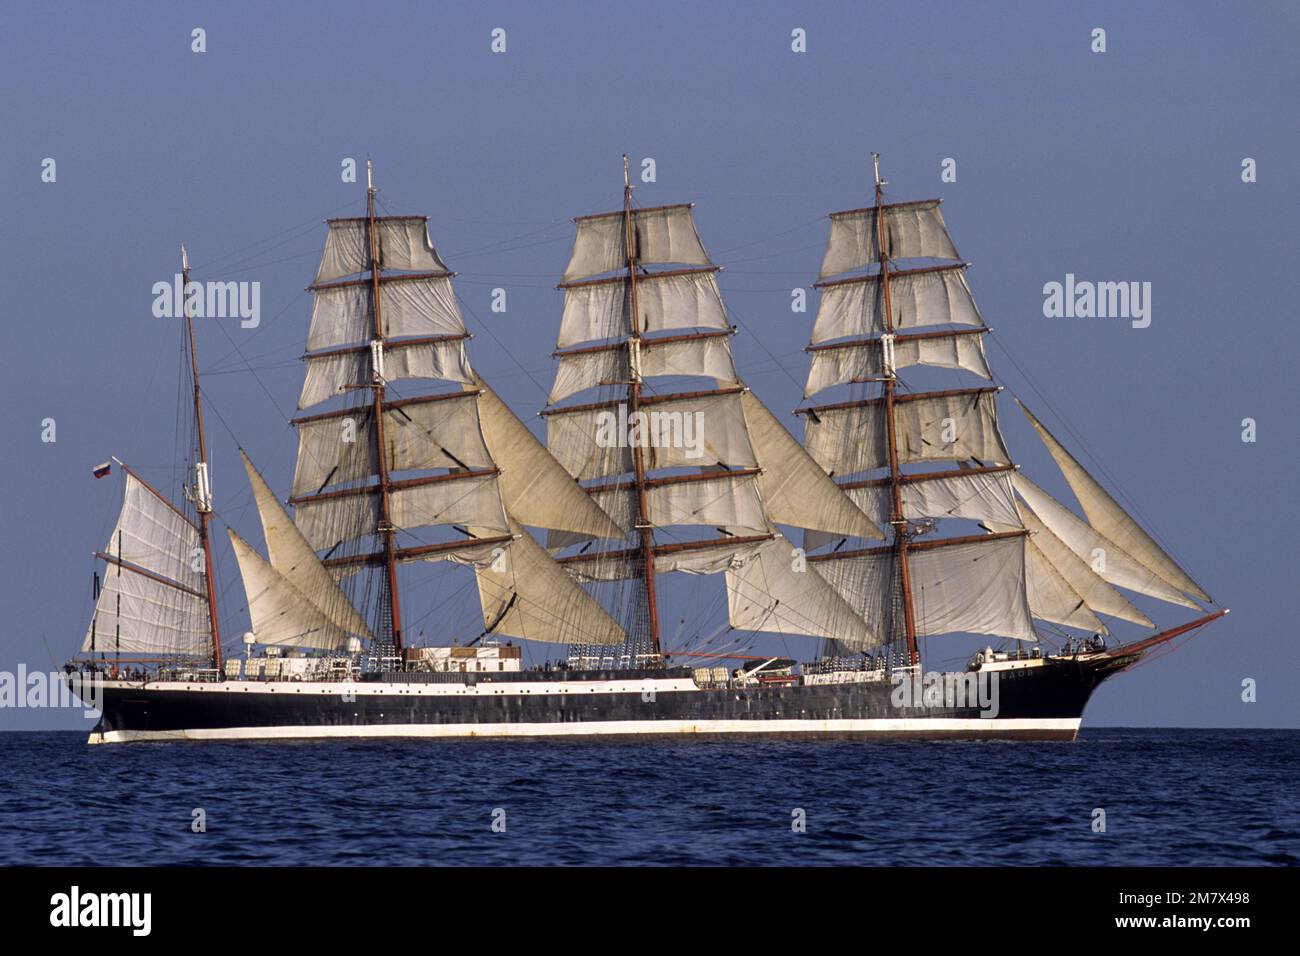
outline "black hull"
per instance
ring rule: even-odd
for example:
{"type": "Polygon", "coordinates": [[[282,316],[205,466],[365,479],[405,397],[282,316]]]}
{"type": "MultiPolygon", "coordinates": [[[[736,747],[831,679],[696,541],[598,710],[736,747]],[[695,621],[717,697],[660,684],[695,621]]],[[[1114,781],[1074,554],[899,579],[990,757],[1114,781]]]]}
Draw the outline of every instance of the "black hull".
{"type": "Polygon", "coordinates": [[[868,736],[877,739],[1073,739],[1089,697],[1104,678],[1132,661],[1049,660],[1031,669],[999,673],[995,707],[965,706],[900,706],[895,686],[887,682],[696,689],[685,670],[544,673],[538,672],[473,675],[390,674],[379,680],[333,684],[241,681],[218,683],[107,683],[102,689],[103,716],[91,736],[91,742],[173,739],[568,736],[634,737],[660,735],[868,736]]]}

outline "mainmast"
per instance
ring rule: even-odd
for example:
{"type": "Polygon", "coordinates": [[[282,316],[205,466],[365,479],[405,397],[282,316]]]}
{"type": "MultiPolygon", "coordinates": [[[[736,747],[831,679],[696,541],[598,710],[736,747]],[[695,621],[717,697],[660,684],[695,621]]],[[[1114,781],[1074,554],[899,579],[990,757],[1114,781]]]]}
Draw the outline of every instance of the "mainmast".
{"type": "Polygon", "coordinates": [[[900,576],[905,628],[910,664],[915,666],[919,661],[908,559],[910,526],[903,513],[902,488],[894,410],[896,383],[896,374],[892,358],[894,333],[889,284],[889,258],[885,239],[884,218],[881,214],[883,181],[880,174],[880,155],[872,152],[875,184],[874,197],[880,272],[880,285],[883,303],[882,367],[889,464],[889,480],[892,504],[890,524],[894,535],[892,543],[900,576]]]}
{"type": "MultiPolygon", "coordinates": [[[[629,592],[619,592],[619,609],[650,625],[625,644],[624,657],[662,659],[663,652],[655,585],[663,573],[721,574],[725,576],[729,622],[735,630],[838,638],[862,647],[881,643],[847,602],[818,577],[795,572],[790,546],[775,525],[841,530],[870,539],[884,536],[743,384],[737,374],[728,341],[733,332],[717,282],[718,266],[711,261],[698,236],[690,203],[635,208],[625,155],[623,209],[578,217],[573,251],[560,284],[566,299],[554,354],[560,362],[545,411],[548,449],[577,482],[610,518],[636,535],[617,551],[592,546],[591,534],[550,534],[548,543],[567,572],[584,583],[629,581],[629,592]],[[614,388],[595,401],[568,404],[568,398],[595,389],[614,388]],[[681,378],[708,378],[712,387],[675,391],[681,378]],[[686,528],[712,529],[706,538],[686,528]]],[[[577,659],[607,661],[606,653],[575,640],[577,659]]]]}
{"type": "Polygon", "coordinates": [[[386,579],[386,587],[393,654],[400,656],[402,649],[400,607],[397,581],[396,530],[390,519],[391,481],[384,449],[384,405],[386,388],[383,373],[383,356],[385,340],[383,332],[379,283],[379,252],[374,207],[373,162],[367,159],[367,232],[371,279],[371,306],[373,339],[371,343],[373,419],[375,424],[372,430],[379,483],[379,519],[376,531],[382,537],[386,579]]]}
{"type": "MultiPolygon", "coordinates": [[[[642,444],[638,440],[633,448],[637,512],[635,526],[640,536],[647,617],[652,653],[658,660],[661,655],[655,581],[655,543],[653,526],[649,512],[644,459],[642,444]]],[[[632,187],[629,179],[628,156],[623,154],[624,195],[624,226],[627,254],[628,291],[630,314],[630,336],[628,344],[629,375],[629,408],[631,420],[638,420],[641,402],[642,380],[640,364],[640,325],[638,314],[636,276],[637,256],[634,230],[631,212],[632,187]]]]}
{"type": "Polygon", "coordinates": [[[194,499],[199,521],[199,536],[204,558],[204,570],[214,667],[220,674],[222,667],[221,646],[213,572],[213,564],[210,531],[210,520],[212,508],[212,495],[207,463],[206,444],[193,320],[188,292],[190,270],[187,251],[182,244],[182,289],[186,290],[185,299],[185,315],[193,384],[193,398],[197,437],[198,457],[195,467],[194,499]]]}

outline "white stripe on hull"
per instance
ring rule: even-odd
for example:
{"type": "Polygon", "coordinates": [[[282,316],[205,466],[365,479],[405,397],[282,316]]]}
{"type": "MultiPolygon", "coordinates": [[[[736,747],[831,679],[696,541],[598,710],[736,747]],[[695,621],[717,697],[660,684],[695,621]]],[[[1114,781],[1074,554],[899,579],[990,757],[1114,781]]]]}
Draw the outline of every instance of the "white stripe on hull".
{"type": "Polygon", "coordinates": [[[211,728],[166,731],[122,730],[90,734],[89,744],[140,741],[368,738],[575,737],[601,736],[751,734],[843,734],[970,738],[1039,737],[1070,740],[1076,735],[1082,718],[905,718],[806,720],[799,719],[671,720],[508,723],[323,725],[211,728]]]}

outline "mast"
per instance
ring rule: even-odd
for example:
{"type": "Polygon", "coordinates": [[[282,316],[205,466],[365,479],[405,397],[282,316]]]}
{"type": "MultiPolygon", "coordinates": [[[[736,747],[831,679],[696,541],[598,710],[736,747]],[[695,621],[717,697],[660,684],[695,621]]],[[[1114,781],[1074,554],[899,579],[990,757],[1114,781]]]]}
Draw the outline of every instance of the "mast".
{"type": "Polygon", "coordinates": [[[875,170],[874,205],[831,213],[830,235],[816,287],[824,291],[807,350],[813,355],[804,397],[834,386],[881,381],[878,396],[804,407],[806,447],[817,462],[870,515],[894,526],[888,546],[843,550],[849,531],[805,533],[805,545],[813,550],[840,538],[832,550],[808,557],[879,631],[900,644],[906,637],[911,665],[919,665],[918,635],[987,634],[1034,642],[1036,620],[1097,632],[1106,630],[1097,612],[1154,626],[1111,587],[1127,588],[1167,602],[1199,608],[1187,595],[1208,599],[1203,590],[1144,532],[1030,413],[1030,419],[1088,515],[1085,522],[1019,474],[997,426],[997,384],[899,393],[897,369],[916,366],[958,369],[993,382],[981,339],[988,329],[976,307],[936,199],[885,203],[878,154],[872,154],[875,170]],[[984,534],[930,537],[936,522],[952,519],[975,522],[984,534]],[[897,269],[894,260],[945,259],[952,265],[897,269]],[[955,468],[902,473],[901,466],[934,461],[955,463],[955,468]],[[1111,554],[1110,569],[1097,570],[1087,563],[1098,546],[1111,554]],[[885,477],[854,477],[881,469],[885,477]]]}
{"type": "MultiPolygon", "coordinates": [[[[198,449],[198,460],[195,467],[196,475],[194,499],[199,520],[199,536],[204,558],[204,572],[214,667],[219,675],[222,669],[221,647],[214,580],[210,527],[212,496],[207,462],[206,445],[195,336],[189,296],[185,294],[185,315],[193,384],[193,397],[198,449]]],[[[182,290],[188,290],[190,270],[187,251],[182,244],[182,290]]],[[[119,576],[121,551],[119,542],[119,576]]]]}
{"type": "MultiPolygon", "coordinates": [[[[617,552],[592,547],[591,534],[549,536],[548,544],[567,573],[585,584],[622,581],[647,589],[644,612],[640,594],[619,592],[619,612],[649,618],[649,641],[643,632],[624,642],[624,654],[661,659],[665,650],[654,593],[659,576],[670,572],[725,575],[729,622],[736,630],[838,638],[863,647],[882,643],[854,608],[820,578],[795,572],[776,524],[850,532],[859,537],[884,539],[877,528],[739,379],[727,340],[733,330],[717,282],[718,269],[702,246],[689,203],[633,208],[626,156],[623,209],[577,217],[573,250],[560,284],[566,300],[557,341],[559,365],[546,410],[548,448],[570,478],[623,528],[636,531],[617,552]],[[712,528],[709,538],[656,543],[654,528],[712,528]],[[706,378],[714,388],[661,392],[651,384],[665,378],[706,378]],[[598,401],[569,403],[567,399],[589,390],[610,388],[598,401]],[[712,433],[706,442],[701,434],[705,417],[712,433]]],[[[592,653],[583,642],[570,642],[582,660],[592,653]]]]}
{"type": "Polygon", "coordinates": [[[886,421],[889,464],[889,482],[892,502],[890,523],[894,534],[893,546],[900,575],[905,627],[910,666],[919,662],[908,559],[909,525],[903,513],[902,492],[902,476],[900,471],[894,412],[896,376],[891,358],[894,329],[891,308],[889,282],[889,259],[885,242],[884,219],[882,212],[882,188],[886,183],[880,177],[880,154],[872,153],[874,168],[875,190],[874,197],[880,272],[880,282],[883,301],[884,411],[886,421]]]}
{"type": "Polygon", "coordinates": [[[390,519],[390,502],[391,482],[384,452],[383,410],[386,390],[383,375],[383,352],[385,339],[383,335],[379,286],[379,260],[378,237],[375,226],[374,200],[376,191],[373,185],[373,162],[367,159],[367,232],[370,262],[373,335],[371,346],[373,379],[372,387],[373,429],[379,484],[380,511],[377,532],[383,539],[389,615],[393,653],[400,657],[402,646],[400,609],[397,581],[397,559],[395,541],[396,530],[390,519]]]}
{"type": "MultiPolygon", "coordinates": [[[[644,585],[652,652],[656,659],[661,659],[661,653],[655,583],[655,552],[653,528],[648,510],[643,452],[638,431],[638,439],[633,448],[637,510],[636,527],[640,535],[644,585]]],[[[631,420],[638,421],[641,402],[642,379],[640,369],[640,327],[637,301],[635,236],[631,213],[632,188],[629,177],[628,156],[623,154],[624,206],[623,211],[629,292],[631,334],[628,342],[630,375],[629,390],[629,408],[631,420]]]]}

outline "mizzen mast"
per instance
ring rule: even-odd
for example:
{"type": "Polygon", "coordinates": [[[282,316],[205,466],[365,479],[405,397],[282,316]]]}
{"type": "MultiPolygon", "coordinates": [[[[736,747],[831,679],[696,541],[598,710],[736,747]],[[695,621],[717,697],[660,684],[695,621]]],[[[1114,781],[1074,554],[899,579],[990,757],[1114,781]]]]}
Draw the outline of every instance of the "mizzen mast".
{"type": "MultiPolygon", "coordinates": [[[[202,404],[193,319],[188,292],[185,293],[184,305],[193,387],[193,399],[197,438],[198,458],[195,465],[194,501],[199,521],[199,537],[204,559],[204,569],[214,668],[220,673],[222,666],[221,646],[214,581],[210,523],[212,508],[212,495],[208,467],[202,404]]],[[[190,270],[187,249],[182,244],[182,288],[188,291],[190,270]]]]}

